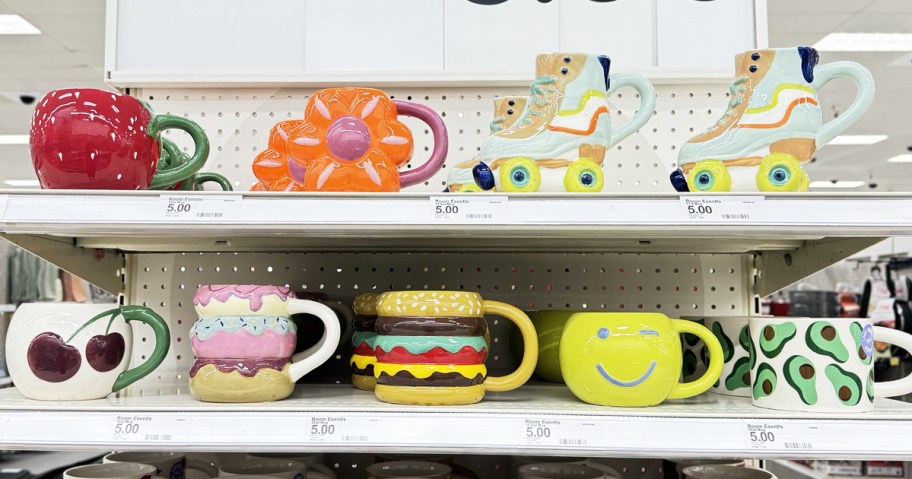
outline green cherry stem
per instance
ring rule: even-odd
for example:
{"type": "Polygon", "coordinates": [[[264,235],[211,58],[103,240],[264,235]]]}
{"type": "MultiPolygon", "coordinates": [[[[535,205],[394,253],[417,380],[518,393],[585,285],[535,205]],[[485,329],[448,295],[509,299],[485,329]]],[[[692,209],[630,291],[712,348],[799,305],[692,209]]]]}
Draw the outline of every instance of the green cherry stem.
{"type": "MultiPolygon", "coordinates": [[[[85,328],[106,315],[111,314],[111,319],[108,325],[109,328],[117,314],[119,314],[121,310],[120,308],[116,308],[111,310],[105,311],[95,316],[82,325],[66,340],[64,344],[68,344],[75,336],[85,328]]],[[[106,332],[107,335],[107,329],[106,332]]]]}

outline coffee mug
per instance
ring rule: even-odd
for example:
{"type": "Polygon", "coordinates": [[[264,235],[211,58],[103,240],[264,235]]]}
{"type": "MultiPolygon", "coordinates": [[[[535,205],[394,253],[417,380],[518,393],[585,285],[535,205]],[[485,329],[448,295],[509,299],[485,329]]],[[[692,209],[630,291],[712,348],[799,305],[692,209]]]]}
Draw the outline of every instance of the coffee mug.
{"type": "Polygon", "coordinates": [[[204,477],[212,478],[218,476],[218,469],[214,464],[187,458],[184,453],[168,452],[113,452],[103,457],[103,463],[136,463],[154,466],[157,470],[155,474],[168,479],[185,479],[187,469],[193,469],[201,472],[204,477]]]}
{"type": "Polygon", "coordinates": [[[389,461],[370,465],[366,469],[368,479],[416,478],[435,479],[450,479],[452,472],[450,467],[436,462],[418,461],[389,461]]]}
{"type": "MultiPolygon", "coordinates": [[[[181,181],[172,185],[164,185],[149,189],[162,189],[190,191],[200,191],[204,189],[203,185],[207,183],[213,183],[223,191],[233,191],[233,187],[230,181],[222,175],[211,172],[199,172],[194,174],[186,180],[181,181]]],[[[173,142],[167,139],[161,139],[162,150],[156,171],[162,171],[167,172],[191,161],[190,157],[184,154],[180,150],[173,142]]]]}
{"type": "MultiPolygon", "coordinates": [[[[697,321],[710,329],[719,341],[722,348],[724,362],[722,374],[719,379],[708,391],[725,395],[750,397],[750,369],[749,358],[750,342],[748,330],[748,316],[734,316],[732,317],[707,317],[697,321]]],[[[705,371],[708,360],[708,355],[706,347],[702,340],[692,335],[684,334],[682,338],[682,342],[684,357],[683,377],[685,381],[693,380],[702,375],[705,371]]]]}
{"type": "Polygon", "coordinates": [[[518,388],[528,380],[534,369],[538,349],[537,338],[530,319],[520,310],[505,303],[483,299],[479,293],[459,291],[398,291],[385,293],[381,299],[376,324],[377,335],[375,345],[376,363],[374,371],[377,381],[375,393],[378,398],[386,402],[405,404],[438,405],[472,404],[481,400],[487,391],[506,391],[518,388]],[[488,348],[486,337],[487,327],[484,316],[489,313],[501,316],[513,322],[521,330],[524,341],[524,354],[520,365],[513,373],[500,377],[488,376],[484,362],[488,348]]]}
{"type": "Polygon", "coordinates": [[[323,458],[323,454],[319,453],[252,453],[247,455],[252,458],[285,459],[296,461],[305,464],[307,470],[306,477],[311,478],[316,475],[311,473],[315,472],[330,479],[336,479],[336,474],[328,467],[322,464],[323,458]]]}
{"type": "Polygon", "coordinates": [[[338,320],[332,310],[318,302],[296,299],[290,288],[280,286],[227,284],[223,285],[204,285],[198,288],[192,301],[200,319],[191,327],[190,342],[196,358],[189,375],[190,391],[198,399],[211,402],[258,402],[282,399],[292,394],[296,381],[332,357],[339,342],[340,328],[338,320]],[[294,355],[297,338],[297,328],[289,316],[301,313],[312,314],[324,324],[324,331],[320,340],[313,347],[294,355]]]}
{"type": "Polygon", "coordinates": [[[776,479],[776,476],[765,470],[751,467],[747,467],[727,465],[698,465],[686,467],[683,470],[684,477],[694,479],[776,479]]]}
{"type": "Polygon", "coordinates": [[[27,303],[19,306],[13,316],[7,333],[6,346],[9,373],[20,393],[29,398],[43,400],[70,400],[99,399],[124,388],[152,372],[164,359],[169,349],[170,337],[167,323],[151,309],[134,305],[111,308],[111,304],[43,303],[27,303]],[[130,369],[133,344],[133,329],[129,323],[134,321],[143,322],[151,328],[155,347],[144,362],[130,369]]]}
{"type": "Polygon", "coordinates": [[[221,466],[219,470],[219,475],[223,477],[229,476],[236,477],[242,475],[247,475],[264,476],[285,479],[305,479],[307,467],[304,463],[292,460],[275,458],[248,458],[248,459],[230,463],[221,466]]]}
{"type": "Polygon", "coordinates": [[[156,467],[147,464],[131,463],[112,463],[110,464],[95,464],[78,466],[65,470],[63,474],[63,479],[151,479],[156,473],[156,467]]]}
{"type": "Polygon", "coordinates": [[[428,107],[412,102],[392,99],[383,91],[366,88],[329,88],[317,91],[311,96],[305,109],[304,120],[299,122],[283,122],[270,134],[270,146],[259,154],[253,164],[253,170],[260,183],[253,190],[286,191],[344,191],[367,192],[397,191],[401,188],[425,182],[443,166],[447,153],[447,134],[445,125],[440,116],[428,107]],[[413,141],[410,129],[397,118],[401,115],[412,116],[426,123],[434,138],[434,146],[426,162],[401,172],[412,157],[413,141]]]}
{"type": "MultiPolygon", "coordinates": [[[[622,475],[620,471],[606,464],[600,463],[596,458],[553,456],[511,456],[510,468],[518,474],[521,467],[528,465],[546,465],[550,464],[571,465],[582,465],[598,471],[606,478],[621,479],[622,475]]],[[[604,461],[604,458],[599,459],[604,461]]]]}
{"type": "Polygon", "coordinates": [[[537,333],[539,346],[538,360],[535,371],[537,375],[546,381],[558,383],[564,383],[560,368],[560,362],[559,349],[562,331],[568,320],[576,311],[560,310],[543,310],[533,313],[531,319],[537,333]]]}
{"type": "Polygon", "coordinates": [[[30,148],[33,165],[43,189],[88,189],[121,190],[152,189],[175,184],[188,179],[200,170],[209,155],[209,142],[202,128],[191,120],[176,115],[155,115],[147,104],[138,98],[110,91],[91,89],[63,89],[49,92],[37,103],[30,130],[30,148]],[[169,169],[157,169],[162,147],[161,132],[170,127],[188,132],[196,146],[188,161],[169,169]]]}
{"type": "Polygon", "coordinates": [[[891,397],[912,393],[912,376],[885,382],[874,382],[873,356],[875,339],[912,351],[912,335],[896,330],[873,325],[869,318],[831,318],[750,318],[752,399],[755,406],[779,410],[822,412],[867,412],[874,409],[874,397],[891,397]]]}
{"type": "Polygon", "coordinates": [[[608,477],[604,472],[586,465],[580,464],[559,463],[549,462],[523,465],[518,470],[518,475],[519,479],[604,479],[608,477]]]}
{"type": "MultiPolygon", "coordinates": [[[[337,354],[347,353],[353,326],[354,313],[350,307],[337,301],[330,299],[329,295],[323,292],[303,291],[295,291],[295,297],[298,299],[314,301],[324,305],[331,309],[337,317],[340,328],[340,339],[337,354]]],[[[298,339],[295,349],[295,355],[303,353],[315,345],[317,341],[322,335],[323,328],[321,321],[314,321],[313,315],[307,313],[291,315],[297,327],[298,339]]]]}
{"type": "Polygon", "coordinates": [[[380,303],[381,293],[364,293],[359,295],[354,299],[353,308],[354,314],[353,325],[354,331],[351,339],[352,355],[350,361],[352,372],[352,384],[359,389],[369,391],[374,391],[376,384],[374,373],[376,358],[374,351],[375,342],[377,334],[375,329],[378,308],[380,303]]]}
{"type": "Polygon", "coordinates": [[[587,312],[572,314],[563,330],[559,352],[562,375],[568,387],[579,399],[592,404],[614,406],[652,406],[669,399],[679,399],[694,396],[708,390],[721,374],[723,360],[720,343],[708,329],[690,321],[669,318],[660,313],[629,313],[587,312]],[[710,361],[706,374],[694,381],[679,383],[683,360],[679,334],[690,333],[701,338],[708,345],[710,361]]]}
{"type": "Polygon", "coordinates": [[[744,467],[746,462],[742,459],[669,459],[664,461],[664,467],[668,468],[670,464],[674,468],[677,479],[684,479],[684,469],[691,466],[716,466],[721,465],[739,467],[744,467]]]}
{"type": "Polygon", "coordinates": [[[490,131],[492,134],[512,126],[519,118],[523,112],[528,101],[529,97],[525,96],[505,96],[503,97],[498,97],[494,99],[494,118],[490,124],[490,131]]]}

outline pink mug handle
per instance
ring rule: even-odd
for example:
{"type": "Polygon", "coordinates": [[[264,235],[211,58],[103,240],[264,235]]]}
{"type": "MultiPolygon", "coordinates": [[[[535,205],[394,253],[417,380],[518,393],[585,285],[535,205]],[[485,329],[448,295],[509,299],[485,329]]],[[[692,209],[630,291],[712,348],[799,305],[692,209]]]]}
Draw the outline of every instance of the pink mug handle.
{"type": "Polygon", "coordinates": [[[400,174],[400,187],[405,187],[424,182],[440,170],[446,159],[448,148],[448,137],[446,127],[441,117],[433,110],[426,106],[411,102],[393,99],[393,103],[397,106],[398,114],[415,117],[429,125],[434,138],[434,145],[429,159],[419,166],[411,169],[400,174]]]}

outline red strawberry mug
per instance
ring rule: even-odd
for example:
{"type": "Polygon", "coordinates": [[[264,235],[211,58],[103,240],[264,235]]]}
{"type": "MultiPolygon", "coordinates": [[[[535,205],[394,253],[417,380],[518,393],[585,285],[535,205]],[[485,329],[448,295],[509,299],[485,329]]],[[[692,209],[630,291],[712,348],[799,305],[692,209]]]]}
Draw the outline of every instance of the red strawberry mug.
{"type": "Polygon", "coordinates": [[[37,104],[31,124],[30,143],[32,161],[42,188],[52,189],[88,189],[121,190],[152,189],[166,187],[187,179],[199,171],[208,157],[209,142],[202,128],[193,121],[175,115],[155,115],[146,103],[134,97],[109,91],[93,89],[64,89],[48,92],[37,104]],[[156,171],[162,150],[160,132],[169,128],[175,128],[187,132],[195,144],[194,152],[187,161],[170,168],[156,171]]]}

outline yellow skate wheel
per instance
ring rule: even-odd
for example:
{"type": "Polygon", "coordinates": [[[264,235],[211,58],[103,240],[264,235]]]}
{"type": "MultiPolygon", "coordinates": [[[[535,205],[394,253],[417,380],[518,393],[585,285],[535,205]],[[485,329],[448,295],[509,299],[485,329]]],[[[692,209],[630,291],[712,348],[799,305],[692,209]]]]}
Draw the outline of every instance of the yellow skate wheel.
{"type": "Polygon", "coordinates": [[[541,183],[541,175],[539,167],[532,158],[522,157],[517,157],[506,161],[500,168],[500,186],[503,191],[510,192],[535,192],[539,190],[541,183]]]}
{"type": "Polygon", "coordinates": [[[809,182],[806,172],[802,169],[798,160],[792,155],[785,153],[774,153],[765,157],[759,166],[756,179],[758,190],[768,192],[790,192],[803,191],[807,189],[809,182]]]}
{"type": "Polygon", "coordinates": [[[604,174],[600,166],[593,161],[588,159],[578,159],[570,164],[565,174],[563,182],[566,192],[600,192],[604,185],[604,174]]]}
{"type": "Polygon", "coordinates": [[[468,192],[480,192],[484,191],[476,184],[473,183],[469,184],[463,184],[456,186],[453,190],[453,192],[467,193],[468,192]]]}
{"type": "Polygon", "coordinates": [[[731,177],[725,165],[720,160],[703,160],[696,163],[689,173],[687,180],[692,192],[726,192],[731,190],[731,177]]]}

